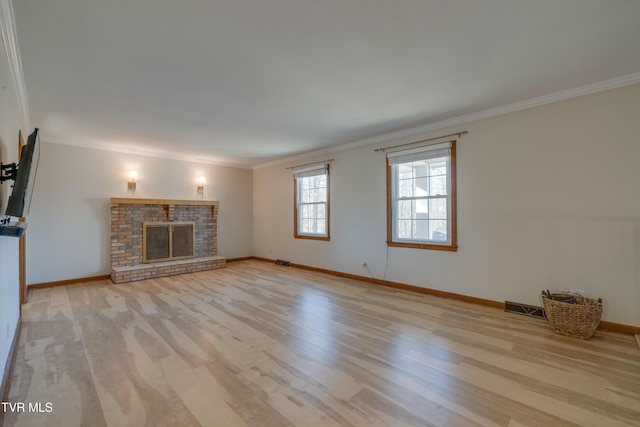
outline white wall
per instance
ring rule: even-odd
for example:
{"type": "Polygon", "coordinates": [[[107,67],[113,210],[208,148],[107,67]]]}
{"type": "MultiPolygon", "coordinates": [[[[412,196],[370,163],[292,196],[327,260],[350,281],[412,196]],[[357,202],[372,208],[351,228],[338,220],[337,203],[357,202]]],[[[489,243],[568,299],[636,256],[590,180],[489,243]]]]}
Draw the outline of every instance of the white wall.
{"type": "MultiPolygon", "coordinates": [[[[43,142],[41,146],[40,163],[29,218],[29,232],[27,242],[27,283],[31,284],[110,274],[110,197],[132,197],[126,188],[130,169],[138,170],[136,198],[151,198],[201,200],[196,193],[196,181],[201,176],[207,177],[204,198],[220,202],[218,221],[218,254],[230,258],[252,256],[252,170],[217,166],[98,150],[43,142]]],[[[42,129],[42,139],[46,142],[46,129],[42,129]]]]}
{"type": "Polygon", "coordinates": [[[636,127],[640,113],[640,85],[634,85],[474,122],[414,137],[312,157],[294,163],[254,169],[254,256],[287,259],[295,263],[360,275],[368,275],[361,265],[365,260],[376,278],[499,301],[507,300],[539,305],[538,297],[541,289],[573,288],[586,290],[588,296],[604,298],[603,320],[640,326],[640,169],[640,141],[636,127]],[[458,249],[456,253],[386,247],[385,155],[372,151],[377,147],[418,140],[462,130],[470,131],[458,142],[458,249]],[[293,188],[291,171],[284,167],[329,158],[335,159],[331,165],[331,242],[293,239],[293,188]]]}
{"type": "MultiPolygon", "coordinates": [[[[19,239],[10,237],[0,237],[0,377],[3,375],[20,312],[19,298],[18,243],[19,239]]],[[[5,163],[18,162],[18,136],[20,119],[19,108],[4,48],[0,46],[0,162],[5,163]]],[[[8,181],[0,186],[0,215],[3,215],[11,189],[12,182],[8,181]]]]}

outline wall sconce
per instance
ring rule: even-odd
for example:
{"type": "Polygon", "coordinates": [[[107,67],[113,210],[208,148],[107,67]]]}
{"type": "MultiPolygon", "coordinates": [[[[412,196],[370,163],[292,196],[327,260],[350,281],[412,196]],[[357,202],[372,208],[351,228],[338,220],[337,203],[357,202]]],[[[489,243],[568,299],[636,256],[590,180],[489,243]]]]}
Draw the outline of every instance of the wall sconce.
{"type": "Polygon", "coordinates": [[[128,189],[132,192],[132,196],[134,195],[136,188],[136,182],[138,175],[136,170],[130,170],[129,174],[128,189]]]}
{"type": "Polygon", "coordinates": [[[197,194],[201,195],[201,197],[203,197],[204,191],[204,187],[206,183],[206,178],[203,176],[202,175],[199,179],[197,187],[197,194]]]}

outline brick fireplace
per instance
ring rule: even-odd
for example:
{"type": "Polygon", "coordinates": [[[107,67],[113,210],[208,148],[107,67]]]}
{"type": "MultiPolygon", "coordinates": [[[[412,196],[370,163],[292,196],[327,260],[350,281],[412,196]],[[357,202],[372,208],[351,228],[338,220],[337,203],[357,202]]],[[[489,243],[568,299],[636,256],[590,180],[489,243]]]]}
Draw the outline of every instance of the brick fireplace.
{"type": "Polygon", "coordinates": [[[217,255],[217,218],[219,201],[199,201],[125,198],[111,198],[111,278],[114,283],[123,283],[151,278],[174,275],[226,267],[226,258],[217,255]],[[145,262],[143,232],[144,224],[172,224],[194,223],[193,257],[155,262],[145,262]]]}

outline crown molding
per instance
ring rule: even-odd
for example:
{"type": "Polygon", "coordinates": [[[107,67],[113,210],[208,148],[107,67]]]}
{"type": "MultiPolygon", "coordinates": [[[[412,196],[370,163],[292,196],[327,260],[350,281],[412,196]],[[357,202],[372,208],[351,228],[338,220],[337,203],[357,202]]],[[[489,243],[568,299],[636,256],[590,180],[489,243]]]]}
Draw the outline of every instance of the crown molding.
{"type": "Polygon", "coordinates": [[[331,153],[388,141],[404,137],[419,135],[436,130],[464,124],[471,122],[532,108],[548,104],[592,94],[629,85],[640,83],[640,72],[558,92],[498,107],[435,122],[429,124],[402,130],[322,149],[253,166],[253,169],[260,169],[296,161],[313,156],[331,153]]]}
{"type": "Polygon", "coordinates": [[[20,52],[19,50],[12,3],[11,0],[0,0],[0,31],[9,66],[12,79],[20,111],[22,129],[26,130],[30,130],[30,117],[28,107],[28,102],[26,88],[24,81],[20,52]]]}

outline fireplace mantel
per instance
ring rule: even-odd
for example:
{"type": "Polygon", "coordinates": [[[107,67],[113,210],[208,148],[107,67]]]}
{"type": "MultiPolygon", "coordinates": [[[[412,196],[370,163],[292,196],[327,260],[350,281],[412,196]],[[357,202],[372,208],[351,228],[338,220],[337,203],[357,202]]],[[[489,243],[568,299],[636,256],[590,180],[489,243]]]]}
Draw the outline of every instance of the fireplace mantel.
{"type": "Polygon", "coordinates": [[[113,282],[120,283],[226,267],[226,258],[217,255],[217,218],[219,206],[219,201],[159,199],[122,198],[110,198],[111,206],[111,277],[113,282]],[[195,229],[195,258],[148,263],[143,263],[143,222],[179,222],[181,221],[193,222],[195,229]]]}
{"type": "Polygon", "coordinates": [[[115,198],[111,198],[111,204],[114,205],[126,204],[133,205],[175,205],[198,206],[219,206],[219,201],[195,200],[183,200],[161,199],[152,199],[130,198],[117,198],[113,197],[115,198]]]}

